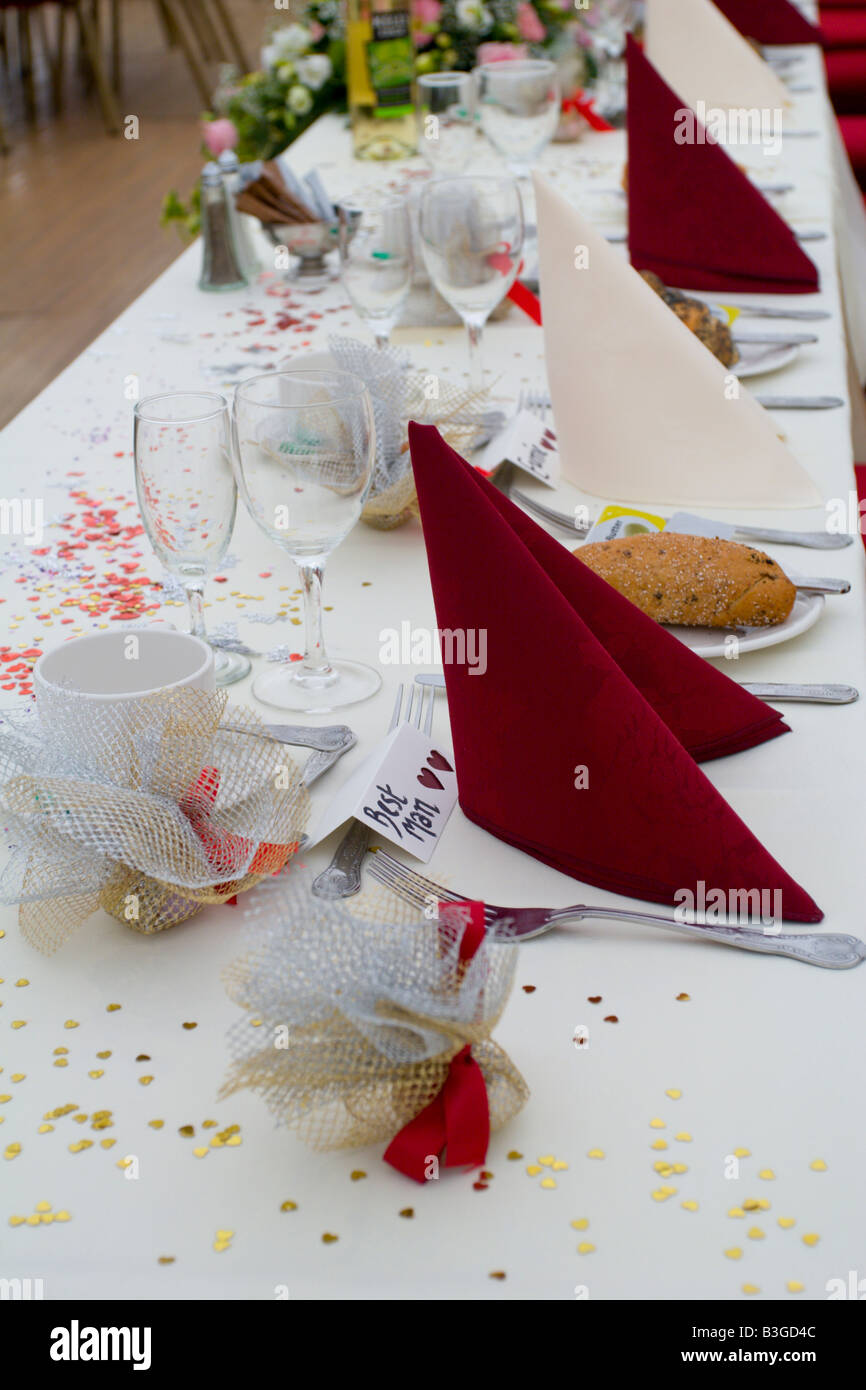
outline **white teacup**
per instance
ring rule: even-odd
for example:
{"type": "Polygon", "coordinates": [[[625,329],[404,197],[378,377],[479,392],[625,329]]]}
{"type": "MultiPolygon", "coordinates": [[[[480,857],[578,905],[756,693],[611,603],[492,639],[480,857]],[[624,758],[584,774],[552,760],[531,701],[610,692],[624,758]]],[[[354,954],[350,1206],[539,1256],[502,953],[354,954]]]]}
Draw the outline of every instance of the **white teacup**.
{"type": "Polygon", "coordinates": [[[197,637],[160,626],[147,628],[119,629],[82,636],[64,643],[41,656],[34,667],[34,684],[37,707],[42,711],[50,706],[53,717],[67,695],[79,716],[89,708],[111,706],[137,700],[152,693],[190,687],[210,692],[215,690],[213,649],[197,637]]]}

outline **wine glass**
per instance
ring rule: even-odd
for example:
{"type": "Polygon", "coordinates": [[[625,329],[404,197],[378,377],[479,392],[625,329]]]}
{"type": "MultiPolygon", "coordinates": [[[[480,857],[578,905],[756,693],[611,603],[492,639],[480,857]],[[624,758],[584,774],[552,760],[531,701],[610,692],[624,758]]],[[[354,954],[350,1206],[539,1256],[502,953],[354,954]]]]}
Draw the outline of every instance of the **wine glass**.
{"type": "Polygon", "coordinates": [[[528,178],[532,165],[553,136],[560,118],[560,93],[556,64],[550,60],[532,59],[484,64],[475,70],[482,128],[496,151],[504,157],[515,178],[528,178]]]}
{"type": "Polygon", "coordinates": [[[417,84],[418,147],[434,174],[453,174],[465,169],[472,158],[476,142],[475,125],[476,85],[472,74],[461,72],[440,72],[418,76],[417,84]]]}
{"type": "Polygon", "coordinates": [[[341,204],[339,211],[339,244],[342,281],[358,315],[373,333],[377,348],[387,347],[392,330],[399,318],[409,293],[412,278],[411,225],[406,198],[383,196],[361,204],[349,202],[341,204]]]}
{"type": "MultiPolygon", "coordinates": [[[[207,642],[204,617],[204,582],[218,569],[228,547],[235,520],[237,491],[231,460],[229,405],[222,395],[209,392],[174,392],[146,397],[136,403],[134,413],[134,453],[137,496],[144,527],[154,551],[166,570],[182,583],[189,601],[192,634],[207,642]]],[[[214,649],[216,683],[224,687],[249,674],[251,662],[243,655],[214,649]]]]}
{"type": "Polygon", "coordinates": [[[252,687],[255,697],[278,708],[323,713],[366,699],[380,687],[381,679],[377,671],[355,661],[328,659],[323,641],[321,589],[326,558],[357,523],[372,480],[376,443],[372,403],[363,381],[350,373],[325,369],[297,369],[259,375],[237,385],[233,411],[236,468],[241,495],[253,519],[266,535],[283,547],[299,568],[305,599],[306,640],[304,658],[257,677],[252,687]]]}
{"type": "Polygon", "coordinates": [[[480,355],[482,328],[490,314],[512,286],[520,266],[524,235],[524,219],[520,192],[514,179],[494,176],[466,176],[433,180],[422,192],[419,211],[419,228],[422,253],[430,279],[443,298],[457,311],[466,326],[469,340],[471,385],[475,391],[483,387],[483,372],[480,355]]]}

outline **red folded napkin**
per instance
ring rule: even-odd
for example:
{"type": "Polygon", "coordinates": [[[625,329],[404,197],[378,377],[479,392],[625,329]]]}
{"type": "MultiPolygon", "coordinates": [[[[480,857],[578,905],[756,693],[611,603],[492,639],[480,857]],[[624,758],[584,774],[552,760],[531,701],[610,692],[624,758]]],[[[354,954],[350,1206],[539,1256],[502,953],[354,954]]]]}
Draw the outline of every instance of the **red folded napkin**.
{"type": "Polygon", "coordinates": [[[793,232],[718,143],[712,143],[695,116],[693,143],[676,143],[676,132],[685,128],[677,113],[688,109],[646,57],[636,42],[629,36],[627,52],[628,80],[628,181],[629,253],[634,268],[654,271],[665,283],[691,289],[789,294],[815,292],[819,285],[818,270],[799,245],[793,232]]]}
{"type": "Polygon", "coordinates": [[[740,750],[787,731],[778,715],[693,654],[559,545],[449,448],[433,426],[409,426],[410,446],[439,626],[442,631],[486,633],[486,668],[447,663],[445,673],[461,808],[471,820],[500,838],[573,877],[621,894],[667,904],[681,903],[676,892],[724,891],[779,890],[785,920],[819,921],[823,913],[759,843],[694,762],[740,750]]]}
{"type": "Polygon", "coordinates": [[[766,45],[788,45],[821,44],[821,31],[809,22],[788,0],[713,0],[716,6],[735,27],[745,36],[766,45]]]}

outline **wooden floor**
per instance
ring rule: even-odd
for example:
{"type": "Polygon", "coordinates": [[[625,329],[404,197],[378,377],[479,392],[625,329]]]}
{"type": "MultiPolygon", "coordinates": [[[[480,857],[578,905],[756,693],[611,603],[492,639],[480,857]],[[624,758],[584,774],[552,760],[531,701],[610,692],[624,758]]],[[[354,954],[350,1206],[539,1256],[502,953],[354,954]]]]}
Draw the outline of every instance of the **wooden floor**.
{"type": "MultiPolygon", "coordinates": [[[[202,165],[198,127],[201,103],[179,48],[169,48],[153,0],[123,0],[125,61],[120,113],[139,117],[140,137],[137,141],[105,135],[96,93],[86,93],[74,59],[74,42],[68,43],[64,115],[52,116],[48,73],[37,52],[38,115],[35,124],[28,122],[13,47],[10,74],[0,64],[0,102],[12,152],[0,157],[0,427],[34,397],[178,255],[183,246],[175,229],[159,227],[162,196],[174,186],[186,197],[202,165]]],[[[251,67],[257,66],[262,32],[275,13],[272,0],[229,0],[251,67]]],[[[217,67],[207,69],[216,79],[217,67]]]]}

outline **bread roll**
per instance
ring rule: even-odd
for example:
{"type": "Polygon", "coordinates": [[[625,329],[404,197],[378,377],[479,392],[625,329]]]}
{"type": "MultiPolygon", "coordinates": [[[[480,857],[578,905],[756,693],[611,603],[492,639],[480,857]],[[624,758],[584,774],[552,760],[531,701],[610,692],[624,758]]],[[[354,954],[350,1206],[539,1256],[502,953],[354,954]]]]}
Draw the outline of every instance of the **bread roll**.
{"type": "Polygon", "coordinates": [[[588,544],[573,553],[645,613],[660,623],[711,628],[778,625],[790,615],[797,591],[776,562],[758,549],[728,541],[675,533],[661,532],[588,544]]]}

